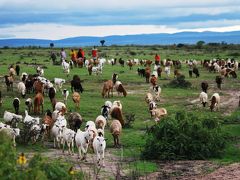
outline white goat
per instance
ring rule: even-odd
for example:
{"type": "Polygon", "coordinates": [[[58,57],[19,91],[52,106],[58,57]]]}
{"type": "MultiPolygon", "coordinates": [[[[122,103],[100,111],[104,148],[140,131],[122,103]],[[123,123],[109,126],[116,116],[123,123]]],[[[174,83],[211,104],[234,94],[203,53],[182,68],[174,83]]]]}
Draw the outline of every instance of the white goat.
{"type": "Polygon", "coordinates": [[[65,104],[61,102],[57,102],[55,106],[55,110],[61,111],[61,109],[62,111],[64,107],[66,110],[66,105],[65,104]]]}
{"type": "Polygon", "coordinates": [[[68,63],[64,60],[62,61],[62,65],[64,73],[68,74],[66,75],[68,76],[70,72],[70,64],[68,63]]]}
{"type": "Polygon", "coordinates": [[[23,121],[24,123],[33,124],[34,125],[35,124],[39,124],[40,122],[40,118],[38,117],[33,117],[29,115],[28,116],[28,112],[29,111],[25,110],[25,117],[23,121]]]}
{"type": "Polygon", "coordinates": [[[33,111],[33,105],[32,100],[33,99],[29,98],[27,100],[26,98],[25,104],[27,107],[29,112],[31,112],[32,109],[33,111]]]}
{"type": "Polygon", "coordinates": [[[84,132],[79,129],[78,129],[77,133],[75,137],[76,146],[77,146],[79,154],[78,158],[79,158],[80,160],[81,156],[83,161],[85,159],[86,161],[86,156],[88,148],[89,143],[93,138],[93,132],[89,130],[84,131],[84,132]],[[84,155],[83,158],[81,154],[81,153],[82,151],[84,155]]]}
{"type": "Polygon", "coordinates": [[[76,132],[70,129],[65,127],[64,129],[63,127],[62,140],[63,148],[63,152],[64,154],[65,144],[66,143],[67,143],[68,149],[68,151],[69,155],[74,154],[74,139],[76,132]]]}
{"type": "Polygon", "coordinates": [[[145,101],[148,103],[152,101],[153,101],[153,97],[151,93],[147,93],[145,97],[145,101]]]}
{"type": "Polygon", "coordinates": [[[151,110],[151,112],[152,117],[156,118],[155,119],[155,122],[158,122],[160,119],[161,118],[167,115],[167,110],[164,108],[158,108],[151,110]]]}
{"type": "Polygon", "coordinates": [[[54,78],[54,82],[56,86],[56,88],[60,90],[61,89],[63,84],[66,82],[65,79],[58,78],[54,78]]]}
{"type": "Polygon", "coordinates": [[[23,98],[24,98],[26,94],[26,87],[24,83],[23,82],[19,82],[17,86],[17,88],[19,92],[19,94],[20,92],[23,98]]]}
{"type": "Polygon", "coordinates": [[[105,138],[102,136],[96,136],[93,141],[93,145],[94,151],[97,155],[97,162],[98,166],[100,166],[100,162],[102,159],[102,163],[103,167],[105,166],[104,161],[104,156],[105,152],[106,144],[105,138]]]}
{"type": "Polygon", "coordinates": [[[51,130],[51,134],[54,140],[54,149],[56,146],[56,142],[58,146],[59,149],[60,147],[60,146],[62,139],[63,128],[66,127],[62,122],[58,121],[56,121],[53,126],[51,130]]]}
{"type": "Polygon", "coordinates": [[[12,124],[14,122],[12,121],[20,122],[18,121],[22,121],[23,118],[22,115],[19,115],[6,111],[5,110],[3,118],[6,123],[8,123],[12,124]]]}
{"type": "Polygon", "coordinates": [[[154,85],[156,86],[151,86],[149,89],[150,93],[153,95],[153,99],[156,101],[160,101],[161,87],[158,85],[154,85]]]}
{"type": "Polygon", "coordinates": [[[69,91],[66,89],[65,88],[62,92],[63,97],[64,99],[64,103],[67,104],[67,100],[69,95],[69,91]]]}
{"type": "Polygon", "coordinates": [[[203,92],[201,92],[199,96],[200,101],[201,105],[202,103],[204,108],[205,107],[208,101],[208,97],[207,93],[203,92]]]}

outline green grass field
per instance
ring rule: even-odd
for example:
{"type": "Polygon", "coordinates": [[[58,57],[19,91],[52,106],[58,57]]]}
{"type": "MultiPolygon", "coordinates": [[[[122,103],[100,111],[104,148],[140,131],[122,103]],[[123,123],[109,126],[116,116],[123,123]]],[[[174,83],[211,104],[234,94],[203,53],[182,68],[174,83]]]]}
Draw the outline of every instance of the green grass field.
{"type": "MultiPolygon", "coordinates": [[[[100,109],[106,100],[114,101],[119,99],[123,105],[123,115],[135,113],[135,121],[132,128],[123,129],[121,137],[121,143],[123,147],[123,156],[138,159],[142,148],[145,143],[145,128],[155,124],[148,111],[148,106],[144,100],[145,95],[148,91],[150,85],[145,83],[145,79],[138,76],[137,71],[138,66],[134,66],[132,71],[126,66],[121,68],[119,64],[113,66],[106,64],[104,67],[103,74],[98,76],[93,75],[89,76],[86,68],[72,68],[68,78],[63,72],[61,66],[53,66],[50,59],[50,49],[38,48],[34,49],[28,48],[20,48],[18,49],[0,49],[0,76],[8,75],[8,68],[10,64],[14,64],[20,61],[21,73],[26,72],[30,74],[36,73],[34,63],[40,64],[46,67],[44,75],[47,79],[52,80],[56,77],[66,79],[66,83],[63,88],[70,90],[70,84],[69,82],[74,74],[78,74],[83,82],[82,85],[85,91],[81,95],[80,109],[78,111],[82,116],[85,122],[89,120],[94,120],[100,113],[100,109]],[[119,79],[122,82],[128,93],[127,97],[118,97],[115,93],[113,98],[105,99],[101,98],[101,93],[103,82],[111,78],[113,73],[118,73],[119,79]]],[[[191,112],[202,117],[209,117],[223,119],[232,119],[227,124],[223,123],[223,129],[230,134],[229,142],[225,152],[221,158],[213,160],[223,163],[239,162],[240,147],[238,142],[240,135],[240,126],[239,121],[232,122],[239,117],[239,111],[236,111],[237,107],[222,106],[219,112],[210,112],[210,108],[205,108],[199,107],[199,102],[193,104],[189,101],[197,99],[201,91],[200,84],[204,79],[210,84],[209,97],[215,92],[219,92],[222,97],[228,98],[231,94],[231,90],[238,91],[240,87],[239,79],[225,78],[222,90],[218,90],[216,86],[215,79],[216,73],[210,73],[200,65],[198,65],[200,72],[200,78],[188,78],[188,69],[184,60],[191,59],[202,60],[216,58],[216,57],[225,58],[229,57],[238,59],[240,56],[228,56],[237,52],[237,47],[231,48],[211,48],[197,49],[192,47],[182,49],[170,46],[169,47],[153,46],[113,46],[111,47],[99,47],[100,54],[108,59],[122,57],[125,61],[133,58],[154,60],[154,55],[157,53],[161,55],[161,59],[168,58],[182,61],[181,73],[185,75],[187,80],[192,83],[192,87],[188,89],[172,88],[165,86],[170,82],[163,73],[162,78],[158,79],[158,84],[162,87],[161,100],[158,106],[166,108],[169,115],[173,115],[179,111],[183,111],[191,112]],[[223,115],[226,110],[230,112],[229,116],[223,115]]],[[[20,114],[24,114],[25,109],[24,100],[17,91],[15,82],[13,92],[6,92],[6,88],[3,77],[1,83],[1,88],[3,100],[3,104],[0,110],[0,115],[1,121],[5,110],[13,112],[12,99],[18,96],[21,100],[20,114]]],[[[38,145],[27,147],[19,144],[18,151],[41,151],[42,147],[38,145]]],[[[113,145],[113,140],[108,129],[106,129],[107,147],[112,149],[113,145]]],[[[76,111],[76,110],[70,94],[67,104],[68,111],[76,111]]],[[[48,97],[44,98],[44,110],[51,109],[51,105],[48,97]]],[[[57,96],[58,101],[63,101],[62,95],[58,91],[57,96]]],[[[83,48],[89,58],[90,47],[83,48]]],[[[150,164],[150,171],[156,171],[155,165],[150,164]]],[[[113,150],[113,153],[120,156],[120,151],[113,150]]],[[[26,98],[30,97],[33,98],[35,94],[28,94],[26,98]]],[[[173,69],[171,69],[171,74],[170,79],[173,80],[173,69]]],[[[141,170],[142,166],[140,160],[138,168],[141,170]]],[[[52,49],[56,52],[60,52],[60,49],[52,49]]],[[[70,53],[70,48],[65,51],[70,53]]],[[[18,76],[15,81],[20,81],[18,76]]],[[[240,73],[237,72],[239,78],[240,73]]],[[[44,152],[47,149],[43,148],[44,152]]]]}

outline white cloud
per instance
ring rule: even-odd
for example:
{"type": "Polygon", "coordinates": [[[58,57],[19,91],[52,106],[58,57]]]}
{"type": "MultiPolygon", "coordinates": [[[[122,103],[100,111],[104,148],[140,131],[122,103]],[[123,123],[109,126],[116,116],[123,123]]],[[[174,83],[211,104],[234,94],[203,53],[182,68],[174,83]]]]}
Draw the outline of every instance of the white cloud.
{"type": "MultiPolygon", "coordinates": [[[[94,10],[99,9],[99,10],[106,9],[110,10],[113,9],[133,9],[141,7],[147,8],[150,7],[160,7],[158,8],[167,7],[181,7],[221,7],[219,6],[225,7],[230,5],[235,6],[240,5],[240,2],[237,0],[184,0],[172,0],[170,1],[162,0],[109,0],[0,0],[0,8],[2,7],[7,8],[5,7],[13,8],[35,10],[44,10],[48,9],[57,10],[75,10],[84,11],[84,9],[90,10],[94,10]]],[[[161,9],[158,10],[161,12],[161,9]]]]}
{"type": "Polygon", "coordinates": [[[55,24],[24,24],[26,25],[21,25],[8,27],[4,27],[0,28],[1,35],[7,34],[11,34],[17,38],[27,38],[48,39],[55,40],[60,39],[79,36],[97,36],[99,37],[113,35],[122,35],[139,34],[162,33],[173,33],[185,31],[196,31],[200,32],[205,31],[214,31],[218,32],[233,31],[240,30],[240,25],[235,25],[220,27],[215,26],[211,27],[200,27],[196,26],[196,28],[188,28],[187,25],[183,28],[172,27],[157,25],[127,25],[105,26],[75,26],[55,24]]]}
{"type": "Polygon", "coordinates": [[[235,20],[219,19],[221,20],[212,20],[202,21],[186,22],[178,23],[172,27],[180,29],[185,29],[187,28],[192,29],[213,28],[219,28],[223,27],[224,30],[224,27],[235,27],[239,25],[240,24],[240,20],[237,19],[235,20]]]}

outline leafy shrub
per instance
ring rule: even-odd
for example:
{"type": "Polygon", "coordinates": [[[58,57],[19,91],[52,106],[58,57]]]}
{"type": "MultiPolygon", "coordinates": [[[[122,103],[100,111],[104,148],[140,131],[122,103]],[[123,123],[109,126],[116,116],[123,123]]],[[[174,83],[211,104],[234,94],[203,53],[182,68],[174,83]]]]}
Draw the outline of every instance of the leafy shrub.
{"type": "Polygon", "coordinates": [[[129,55],[134,56],[136,56],[138,54],[134,51],[129,51],[129,55]]]}
{"type": "Polygon", "coordinates": [[[14,148],[13,147],[12,141],[10,139],[5,133],[1,132],[0,133],[0,157],[1,161],[0,166],[0,175],[1,177],[5,177],[7,179],[12,179],[14,176],[12,172],[16,171],[16,152],[14,148]]]}
{"type": "Polygon", "coordinates": [[[27,161],[28,164],[21,166],[17,164],[17,155],[16,150],[13,146],[12,140],[4,133],[0,131],[0,157],[1,161],[0,166],[0,173],[1,179],[56,179],[84,179],[84,174],[81,172],[75,172],[75,174],[74,175],[70,175],[68,171],[71,166],[70,164],[57,161],[50,161],[47,159],[42,158],[40,155],[35,155],[32,159],[28,160],[27,161]]]}
{"type": "Polygon", "coordinates": [[[222,131],[218,122],[217,119],[201,119],[193,114],[182,112],[178,112],[175,117],[167,117],[162,119],[160,123],[152,127],[147,130],[146,143],[143,151],[142,152],[142,158],[147,159],[176,160],[174,159],[204,159],[212,157],[218,157],[222,153],[226,143],[226,135],[222,131]]]}
{"type": "Polygon", "coordinates": [[[185,80],[185,76],[183,75],[181,75],[171,81],[170,82],[168,85],[169,87],[178,88],[189,88],[191,87],[191,83],[190,82],[185,80]]]}

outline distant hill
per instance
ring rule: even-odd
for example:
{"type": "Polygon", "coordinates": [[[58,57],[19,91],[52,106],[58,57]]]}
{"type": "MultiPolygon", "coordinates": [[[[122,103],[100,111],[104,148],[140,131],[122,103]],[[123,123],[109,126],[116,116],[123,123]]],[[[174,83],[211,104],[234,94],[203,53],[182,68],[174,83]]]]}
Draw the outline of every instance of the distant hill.
{"type": "Polygon", "coordinates": [[[218,43],[223,42],[236,44],[240,44],[240,31],[224,32],[211,32],[207,31],[205,32],[183,32],[171,34],[164,33],[158,34],[150,34],[130,35],[126,35],[120,36],[120,35],[101,37],[84,37],[84,36],[69,38],[58,40],[53,40],[55,41],[50,40],[38,39],[0,39],[0,47],[9,46],[9,47],[30,46],[36,46],[49,47],[49,43],[54,43],[54,47],[72,47],[87,46],[100,45],[100,40],[105,39],[105,45],[128,45],[132,44],[137,45],[162,45],[177,44],[181,43],[186,44],[194,44],[201,40],[207,43],[212,42],[218,43]]]}

